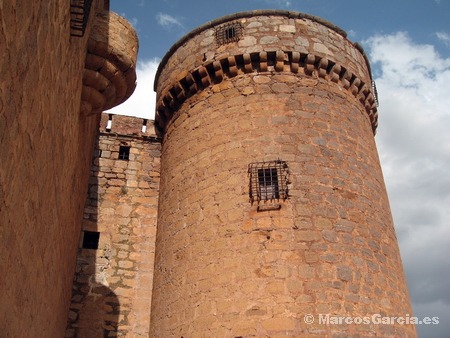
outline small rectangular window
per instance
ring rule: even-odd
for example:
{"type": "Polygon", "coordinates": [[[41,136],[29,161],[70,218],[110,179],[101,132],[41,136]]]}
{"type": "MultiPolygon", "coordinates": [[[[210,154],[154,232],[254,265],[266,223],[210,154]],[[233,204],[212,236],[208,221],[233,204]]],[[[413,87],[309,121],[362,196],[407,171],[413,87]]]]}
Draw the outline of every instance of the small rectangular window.
{"type": "Polygon", "coordinates": [[[237,22],[233,22],[228,24],[227,24],[217,27],[215,32],[216,36],[216,41],[219,46],[233,42],[237,42],[238,41],[242,38],[243,34],[243,28],[241,23],[237,22]]]}
{"type": "Polygon", "coordinates": [[[119,159],[122,160],[129,160],[130,148],[130,146],[120,146],[119,149],[119,159]]]}
{"type": "Polygon", "coordinates": [[[83,239],[82,248],[85,249],[92,249],[96,250],[98,249],[100,233],[99,232],[85,231],[84,231],[83,235],[83,239]]]}
{"type": "Polygon", "coordinates": [[[277,168],[262,168],[258,170],[258,194],[261,198],[259,199],[265,200],[280,199],[279,189],[277,168]]]}
{"type": "Polygon", "coordinates": [[[233,39],[236,35],[236,31],[235,27],[232,26],[228,28],[225,31],[225,38],[228,39],[233,39]]]}
{"type": "Polygon", "coordinates": [[[288,168],[285,161],[277,160],[275,161],[261,162],[251,163],[249,166],[248,171],[250,178],[250,186],[249,193],[251,202],[270,201],[282,199],[286,199],[288,195],[287,182],[288,184],[288,168]]]}

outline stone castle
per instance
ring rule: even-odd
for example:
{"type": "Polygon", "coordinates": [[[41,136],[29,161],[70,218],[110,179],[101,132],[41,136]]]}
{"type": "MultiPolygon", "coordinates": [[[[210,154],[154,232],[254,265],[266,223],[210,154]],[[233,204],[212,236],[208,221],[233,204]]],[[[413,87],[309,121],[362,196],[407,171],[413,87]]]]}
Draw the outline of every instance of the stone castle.
{"type": "Polygon", "coordinates": [[[319,315],[366,317],[374,315],[405,318],[412,311],[374,138],[377,125],[377,98],[369,63],[362,47],[348,40],[344,31],[322,19],[302,13],[275,10],[245,12],[220,18],[199,27],[177,42],[162,60],[156,78],[157,105],[155,121],[100,113],[125,101],[135,91],[138,39],[129,22],[109,10],[108,0],[80,0],[33,3],[19,0],[0,4],[1,91],[0,139],[4,154],[0,173],[1,267],[0,330],[2,337],[321,337],[416,337],[414,325],[362,323],[336,325],[319,322],[319,315]]]}

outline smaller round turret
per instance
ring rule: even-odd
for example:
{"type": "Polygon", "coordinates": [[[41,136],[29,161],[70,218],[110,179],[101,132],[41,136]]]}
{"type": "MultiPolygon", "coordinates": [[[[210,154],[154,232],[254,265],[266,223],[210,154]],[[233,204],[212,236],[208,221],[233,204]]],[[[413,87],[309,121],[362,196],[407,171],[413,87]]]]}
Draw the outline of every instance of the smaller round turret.
{"type": "Polygon", "coordinates": [[[138,39],[135,30],[128,21],[113,12],[104,11],[97,14],[94,26],[89,37],[85,68],[83,76],[82,103],[81,107],[82,113],[87,115],[98,113],[116,106],[127,100],[132,94],[136,86],[136,64],[138,48],[138,39]]]}

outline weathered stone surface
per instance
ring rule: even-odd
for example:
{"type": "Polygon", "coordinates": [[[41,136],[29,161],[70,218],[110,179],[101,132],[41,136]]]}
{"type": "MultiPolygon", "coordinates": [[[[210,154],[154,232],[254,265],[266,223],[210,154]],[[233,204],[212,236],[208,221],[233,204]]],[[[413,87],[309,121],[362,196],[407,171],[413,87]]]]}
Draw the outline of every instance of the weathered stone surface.
{"type": "MultiPolygon", "coordinates": [[[[0,142],[3,150],[0,168],[0,235],[1,241],[0,270],[2,274],[0,281],[0,335],[4,337],[63,337],[67,319],[75,261],[76,248],[79,238],[80,221],[87,189],[88,169],[98,122],[96,117],[80,118],[80,106],[81,88],[88,37],[91,27],[90,22],[84,38],[70,38],[69,1],[58,0],[49,2],[23,1],[2,1],[0,5],[0,142]]],[[[97,0],[91,13],[95,17],[97,0]]]]}
{"type": "Polygon", "coordinates": [[[283,25],[283,24],[279,26],[280,33],[281,32],[295,33],[296,32],[296,28],[295,25],[283,25]]]}
{"type": "MultiPolygon", "coordinates": [[[[161,181],[150,336],[213,336],[219,326],[231,337],[248,336],[307,336],[313,334],[351,336],[361,334],[358,325],[333,326],[304,324],[303,315],[324,313],[366,315],[382,312],[390,316],[402,316],[411,310],[370,120],[365,107],[348,87],[343,69],[349,70],[364,83],[370,83],[369,71],[363,55],[344,37],[329,27],[309,19],[291,19],[285,15],[256,15],[238,21],[243,25],[245,41],[256,39],[257,43],[249,48],[242,40],[218,47],[214,44],[198,47],[205,34],[216,29],[211,25],[186,39],[166,60],[157,78],[156,87],[159,96],[171,88],[177,75],[201,66],[200,59],[186,56],[213,52],[226,68],[220,81],[204,88],[173,109],[165,111],[168,119],[160,124],[163,138],[161,165],[161,181]],[[249,201],[249,163],[283,159],[289,167],[289,199],[263,203],[263,211],[249,201]],[[253,53],[252,72],[245,70],[246,55],[253,53]],[[334,73],[329,67],[330,61],[340,65],[334,73]],[[385,225],[370,230],[374,223],[385,225]],[[386,255],[376,255],[381,250],[386,255]]],[[[393,335],[415,336],[414,326],[399,325],[392,328],[393,335]]]]}
{"type": "Polygon", "coordinates": [[[160,145],[154,134],[152,121],[148,121],[146,133],[142,132],[143,119],[120,116],[113,116],[111,132],[105,132],[108,115],[103,113],[95,154],[101,158],[94,159],[91,169],[90,190],[86,203],[84,219],[82,223],[82,231],[96,231],[100,233],[99,250],[93,250],[80,248],[78,252],[77,265],[71,307],[71,315],[68,320],[67,337],[87,337],[100,327],[104,327],[106,334],[128,336],[148,336],[153,273],[154,247],[156,232],[157,197],[159,184],[160,145]],[[129,146],[130,160],[119,159],[119,148],[124,145],[129,146]],[[118,168],[126,168],[122,175],[117,171],[118,168]]]}

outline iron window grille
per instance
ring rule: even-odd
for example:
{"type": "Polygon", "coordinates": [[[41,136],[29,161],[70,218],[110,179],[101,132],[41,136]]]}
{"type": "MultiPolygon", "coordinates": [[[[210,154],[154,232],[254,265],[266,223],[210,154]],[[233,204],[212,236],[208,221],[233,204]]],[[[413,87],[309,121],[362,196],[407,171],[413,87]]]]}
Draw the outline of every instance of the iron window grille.
{"type": "Polygon", "coordinates": [[[285,200],[288,196],[288,167],[285,161],[279,160],[263,162],[257,162],[249,164],[248,171],[250,179],[250,186],[249,193],[251,202],[257,201],[258,202],[262,201],[285,200]]]}
{"type": "Polygon", "coordinates": [[[93,0],[71,0],[70,9],[70,22],[71,36],[79,37],[83,37],[87,26],[92,5],[93,0]]]}
{"type": "Polygon", "coordinates": [[[377,107],[379,107],[379,102],[377,89],[375,81],[372,80],[371,84],[373,93],[374,93],[375,102],[377,107]]]}
{"type": "Polygon", "coordinates": [[[129,160],[130,150],[130,146],[120,146],[119,149],[119,157],[117,157],[121,160],[129,160]]]}
{"type": "Polygon", "coordinates": [[[237,22],[233,22],[228,24],[217,27],[215,32],[216,36],[216,40],[218,45],[224,45],[232,42],[236,42],[240,40],[242,38],[243,34],[243,29],[242,24],[241,24],[237,22]]]}

